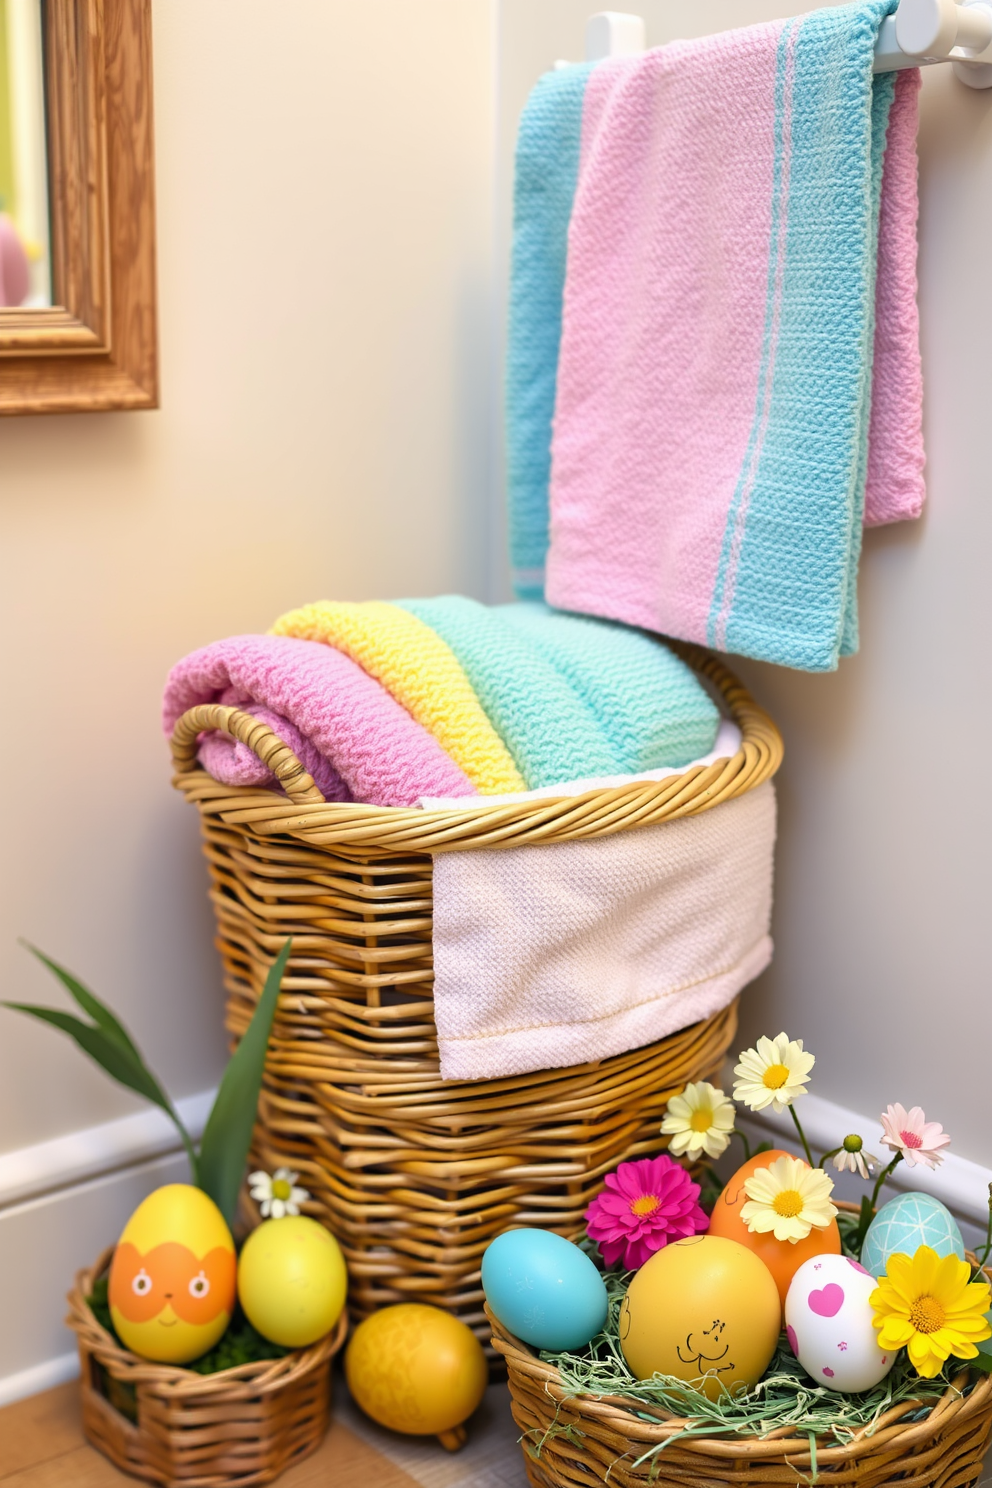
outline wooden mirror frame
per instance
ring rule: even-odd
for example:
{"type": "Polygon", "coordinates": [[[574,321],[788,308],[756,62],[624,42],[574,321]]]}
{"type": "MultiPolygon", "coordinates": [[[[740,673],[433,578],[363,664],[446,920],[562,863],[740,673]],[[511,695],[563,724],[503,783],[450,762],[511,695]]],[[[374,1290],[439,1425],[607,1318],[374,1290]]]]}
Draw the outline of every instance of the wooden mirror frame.
{"type": "Polygon", "coordinates": [[[44,0],[46,100],[53,306],[33,309],[0,309],[0,415],[158,407],[151,53],[151,0],[44,0]]]}

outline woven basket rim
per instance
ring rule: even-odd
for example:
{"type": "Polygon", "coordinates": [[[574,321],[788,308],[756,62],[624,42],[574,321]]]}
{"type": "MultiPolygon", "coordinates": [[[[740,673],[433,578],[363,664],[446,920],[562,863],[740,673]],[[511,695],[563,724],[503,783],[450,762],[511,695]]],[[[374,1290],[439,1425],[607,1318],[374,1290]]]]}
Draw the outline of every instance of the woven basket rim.
{"type": "MultiPolygon", "coordinates": [[[[692,1421],[691,1417],[671,1417],[660,1407],[625,1396],[574,1395],[564,1390],[557,1367],[538,1358],[534,1350],[510,1333],[484,1304],[494,1347],[504,1356],[512,1374],[515,1369],[543,1382],[543,1391],[560,1406],[566,1405],[595,1417],[616,1431],[643,1445],[657,1445],[680,1434],[692,1421]],[[643,1418],[647,1411],[658,1416],[657,1425],[643,1418]]],[[[949,1416],[964,1418],[992,1405],[992,1375],[982,1374],[966,1395],[964,1389],[970,1372],[965,1361],[947,1389],[933,1400],[924,1419],[902,1425],[902,1417],[927,1405],[926,1400],[904,1400],[881,1415],[873,1427],[860,1427],[846,1444],[828,1436],[815,1436],[815,1460],[818,1465],[840,1464],[886,1445],[907,1454],[932,1435],[936,1423],[945,1424],[949,1416]]],[[[781,1426],[764,1437],[737,1432],[690,1437],[692,1451],[725,1461],[784,1458],[792,1468],[813,1467],[810,1432],[781,1426]]],[[[839,1200],[837,1206],[855,1213],[857,1206],[839,1200]]],[[[992,1264],[983,1267],[984,1274],[992,1281],[992,1264]]],[[[965,1256],[975,1266],[978,1260],[970,1250],[965,1256]]]]}
{"type": "Polygon", "coordinates": [[[310,843],[399,855],[514,846],[591,837],[702,812],[757,787],[776,773],[783,757],[783,742],[777,727],[721,659],[701,647],[666,639],[666,644],[714,688],[725,712],[741,729],[741,744],[735,755],[719,759],[709,766],[695,766],[657,781],[632,781],[622,785],[499,805],[480,804],[456,809],[381,807],[360,803],[327,803],[296,756],[268,726],[237,707],[204,703],[188,710],[175,724],[171,742],[174,770],[173,785],[205,811],[258,833],[285,835],[310,843]],[[196,761],[199,735],[214,728],[246,744],[274,773],[287,794],[261,788],[225,786],[213,779],[196,761]]]}
{"type": "Polygon", "coordinates": [[[108,1269],[115,1247],[110,1246],[101,1253],[94,1265],[79,1269],[67,1298],[69,1313],[65,1322],[75,1332],[80,1347],[94,1356],[115,1378],[144,1387],[171,1399],[187,1396],[233,1399],[267,1393],[284,1388],[289,1382],[312,1371],[339,1352],[347,1334],[349,1323],[347,1305],[332,1330],[310,1347],[294,1350],[274,1360],[259,1360],[202,1376],[184,1367],[148,1361],[126,1349],[101,1325],[86,1301],[96,1280],[108,1269]]]}

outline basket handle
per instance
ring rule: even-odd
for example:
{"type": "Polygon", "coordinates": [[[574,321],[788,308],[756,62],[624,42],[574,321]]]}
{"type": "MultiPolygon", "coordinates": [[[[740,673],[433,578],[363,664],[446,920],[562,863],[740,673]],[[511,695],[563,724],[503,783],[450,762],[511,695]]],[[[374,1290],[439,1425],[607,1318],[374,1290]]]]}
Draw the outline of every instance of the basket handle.
{"type": "Polygon", "coordinates": [[[173,762],[177,774],[184,774],[196,768],[199,734],[212,730],[220,731],[246,746],[273,774],[293,804],[324,803],[324,798],[311,776],[290,748],[268,725],[236,707],[219,704],[200,704],[186,711],[175,724],[171,740],[173,762]]]}

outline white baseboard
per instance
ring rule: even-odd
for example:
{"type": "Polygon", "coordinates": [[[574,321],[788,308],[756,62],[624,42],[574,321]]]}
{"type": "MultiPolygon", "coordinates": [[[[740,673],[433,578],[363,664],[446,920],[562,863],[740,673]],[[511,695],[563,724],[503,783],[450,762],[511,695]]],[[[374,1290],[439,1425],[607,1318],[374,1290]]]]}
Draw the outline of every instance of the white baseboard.
{"type": "Polygon", "coordinates": [[[77,1352],[70,1352],[46,1361],[0,1380],[0,1408],[16,1401],[42,1392],[77,1377],[79,1373],[79,1360],[77,1352]]]}
{"type": "MultiPolygon", "coordinates": [[[[891,1180],[893,1186],[929,1193],[941,1201],[956,1215],[985,1230],[989,1211],[989,1186],[992,1181],[992,1169],[948,1152],[936,1170],[903,1162],[896,1168],[891,1180]]],[[[810,1093],[796,1102],[796,1109],[815,1156],[838,1145],[849,1132],[862,1136],[867,1149],[880,1157],[892,1156],[881,1144],[882,1128],[877,1119],[865,1117],[810,1093]]],[[[787,1111],[779,1115],[767,1111],[748,1115],[747,1122],[774,1134],[785,1145],[798,1148],[795,1126],[787,1111]]]]}
{"type": "MultiPolygon", "coordinates": [[[[163,1111],[153,1107],[129,1116],[0,1155],[0,1209],[181,1149],[181,1142],[174,1126],[163,1111]]],[[[199,1139],[217,1091],[209,1089],[176,1101],[177,1112],[195,1142],[199,1139]]]]}

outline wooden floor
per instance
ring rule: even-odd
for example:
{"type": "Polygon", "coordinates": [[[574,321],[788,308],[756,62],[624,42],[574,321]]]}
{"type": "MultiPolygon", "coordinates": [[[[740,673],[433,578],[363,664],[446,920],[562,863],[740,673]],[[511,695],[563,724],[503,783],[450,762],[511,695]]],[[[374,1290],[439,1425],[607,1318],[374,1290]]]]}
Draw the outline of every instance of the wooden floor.
{"type": "MultiPolygon", "coordinates": [[[[122,1474],[84,1442],[80,1424],[77,1383],[72,1382],[0,1410],[0,1482],[4,1488],[126,1488],[134,1488],[135,1479],[122,1474]]],[[[367,1483],[379,1488],[420,1488],[417,1480],[346,1427],[335,1420],[319,1452],[286,1472],[279,1481],[284,1488],[326,1488],[332,1484],[367,1483]]]]}

